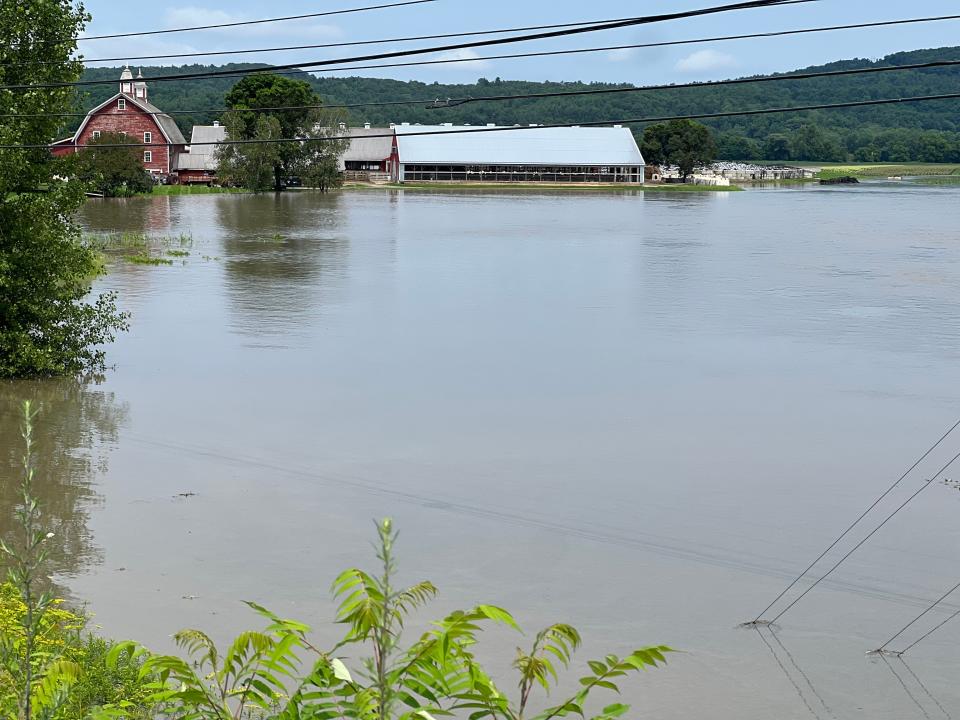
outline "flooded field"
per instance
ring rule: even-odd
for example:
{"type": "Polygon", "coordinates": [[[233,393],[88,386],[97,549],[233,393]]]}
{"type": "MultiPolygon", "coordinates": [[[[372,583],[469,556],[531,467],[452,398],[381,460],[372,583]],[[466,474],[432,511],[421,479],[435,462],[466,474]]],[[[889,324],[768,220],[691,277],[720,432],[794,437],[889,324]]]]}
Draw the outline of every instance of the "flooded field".
{"type": "MultiPolygon", "coordinates": [[[[336,636],[327,588],[339,569],[372,563],[373,518],[391,515],[400,527],[401,576],[435,581],[442,595],[423,620],[482,601],[509,607],[530,632],[549,622],[571,621],[588,639],[580,659],[662,642],[682,650],[667,667],[629,684],[636,717],[726,720],[949,717],[960,710],[954,665],[960,618],[898,661],[864,656],[960,579],[960,492],[938,481],[781,620],[779,632],[739,630],[960,416],[960,188],[867,182],[855,188],[764,189],[732,194],[644,194],[381,191],[271,196],[215,195],[90,202],[81,219],[88,231],[193,236],[188,255],[159,268],[116,261],[98,287],[117,290],[133,326],[109,352],[115,366],[100,383],[34,382],[0,384],[0,452],[16,456],[16,402],[29,397],[44,405],[39,430],[43,498],[58,526],[57,583],[94,613],[104,632],[167,650],[172,631],[199,626],[220,637],[259,623],[240,601],[249,599],[315,625],[322,639],[336,636]]],[[[882,507],[891,511],[960,450],[960,433],[931,456],[882,507]]],[[[520,637],[491,632],[485,652],[506,672],[520,637]]],[[[8,508],[15,488],[3,483],[8,508]]]]}

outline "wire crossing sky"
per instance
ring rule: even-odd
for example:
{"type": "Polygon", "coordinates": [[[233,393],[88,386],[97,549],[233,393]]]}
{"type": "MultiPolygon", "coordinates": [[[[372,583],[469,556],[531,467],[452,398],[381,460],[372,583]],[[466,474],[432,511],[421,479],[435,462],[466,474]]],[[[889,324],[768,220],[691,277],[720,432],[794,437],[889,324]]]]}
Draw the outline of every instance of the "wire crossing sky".
{"type": "MultiPolygon", "coordinates": [[[[707,79],[792,70],[848,57],[878,58],[901,50],[957,45],[956,24],[944,22],[941,26],[895,27],[828,37],[775,38],[732,42],[719,47],[694,48],[672,47],[615,50],[589,57],[470,61],[478,52],[467,50],[451,51],[448,58],[461,61],[437,67],[406,67],[363,71],[364,76],[444,82],[474,82],[478,77],[539,80],[573,80],[648,83],[707,79]]],[[[600,8],[588,8],[571,0],[528,0],[522,3],[493,0],[475,4],[464,0],[439,0],[433,3],[303,21],[154,36],[96,41],[97,57],[121,57],[210,51],[220,49],[305,45],[534,25],[586,21],[598,17],[627,17],[639,14],[636,0],[609,0],[600,8]]],[[[605,45],[635,45],[701,36],[749,34],[793,27],[861,23],[905,16],[905,6],[887,0],[825,0],[819,3],[782,7],[603,33],[605,45]]],[[[122,0],[91,0],[85,5],[95,18],[84,34],[95,35],[242,21],[274,16],[303,14],[304,4],[296,0],[275,0],[266,14],[262,3],[252,0],[175,0],[155,14],[134,16],[122,0]]],[[[676,12],[714,4],[700,0],[644,0],[642,14],[676,12]]],[[[274,64],[315,58],[317,54],[308,50],[268,53],[245,59],[274,64]]],[[[958,11],[954,0],[930,0],[912,9],[923,15],[948,15],[958,11]]],[[[524,51],[574,48],[575,41],[558,39],[524,45],[524,51]]],[[[377,2],[327,2],[318,10],[377,4],[377,2]]],[[[93,54],[92,42],[86,53],[93,54]]]]}

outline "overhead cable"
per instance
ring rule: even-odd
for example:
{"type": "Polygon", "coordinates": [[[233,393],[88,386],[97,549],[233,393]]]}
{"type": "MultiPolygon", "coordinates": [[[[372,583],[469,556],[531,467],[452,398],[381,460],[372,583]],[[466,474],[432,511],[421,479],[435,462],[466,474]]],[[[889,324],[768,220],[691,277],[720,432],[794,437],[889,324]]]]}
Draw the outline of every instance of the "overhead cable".
{"type": "MultiPolygon", "coordinates": [[[[952,595],[960,588],[960,582],[959,582],[945,593],[916,617],[912,620],[887,641],[877,649],[871,652],[873,654],[883,654],[888,653],[887,648],[918,622],[940,605],[952,595]]],[[[910,649],[958,615],[960,611],[949,617],[925,635],[904,650],[892,654],[901,655],[910,649]]]]}
{"type": "MultiPolygon", "coordinates": [[[[548,128],[595,127],[665,122],[675,120],[694,120],[765,115],[832,109],[889,105],[920,102],[960,99],[960,92],[932,95],[903,97],[786,107],[765,108],[750,110],[634,118],[627,119],[534,125],[526,125],[414,131],[404,131],[402,136],[421,136],[525,131],[548,128]]],[[[189,143],[192,146],[217,145],[251,145],[335,141],[352,139],[351,135],[335,135],[318,138],[285,138],[217,141],[189,143]]],[[[107,148],[126,147],[132,148],[165,147],[172,143],[138,143],[98,144],[91,147],[107,148]]],[[[51,144],[0,144],[0,150],[24,150],[49,149],[51,144]]],[[[393,138],[395,132],[364,134],[364,138],[393,138]]],[[[960,458],[959,453],[950,464],[960,458]]]]}
{"type": "Polygon", "coordinates": [[[177,28],[127,32],[120,33],[77,37],[76,41],[88,41],[186,32],[237,27],[306,19],[356,13],[436,2],[438,0],[401,0],[403,1],[345,9],[262,19],[221,23],[177,28]]]}
{"type": "Polygon", "coordinates": [[[932,453],[960,426],[960,420],[958,420],[929,448],[889,487],[852,523],[811,563],[762,611],[758,615],[752,622],[756,623],[760,622],[765,614],[773,607],[832,550],[880,504],[887,497],[932,453]]]}
{"type": "MultiPolygon", "coordinates": [[[[651,24],[687,18],[707,16],[736,11],[817,2],[822,0],[748,0],[739,3],[709,7],[686,11],[646,16],[610,23],[603,23],[543,32],[421,48],[410,49],[351,57],[293,63],[245,70],[208,71],[151,77],[151,82],[174,81],[242,76],[308,68],[319,68],[350,63],[410,56],[555,38],[651,24]]],[[[21,90],[72,87],[113,84],[117,81],[111,79],[62,82],[0,85],[1,90],[21,90]]]]}
{"type": "Polygon", "coordinates": [[[771,620],[769,624],[774,624],[802,600],[808,594],[842,565],[848,559],[918,496],[928,488],[951,466],[960,458],[960,453],[958,453],[932,477],[924,482],[920,487],[849,551],[826,572],[815,581],[783,610],[771,620]]]}
{"type": "MultiPolygon", "coordinates": [[[[498,95],[448,99],[443,101],[422,99],[362,102],[345,104],[321,104],[243,108],[216,108],[143,112],[149,115],[185,115],[207,113],[224,113],[236,110],[244,111],[275,112],[321,109],[350,109],[362,107],[375,107],[413,105],[432,103],[429,109],[440,109],[472,103],[600,95],[681,89],[706,88],[761,83],[829,78],[960,66],[960,60],[943,60],[924,63],[784,74],[741,78],[713,81],[605,88],[592,88],[580,90],[498,95]]],[[[60,113],[0,113],[0,117],[84,117],[89,113],[79,112],[64,112],[60,113]]],[[[934,445],[918,462],[922,461],[938,445],[934,445]]],[[[960,425],[960,419],[951,431],[960,425]]]]}
{"type": "MultiPolygon", "coordinates": [[[[383,44],[485,35],[579,26],[620,21],[625,18],[607,20],[600,20],[477,31],[439,34],[317,44],[269,47],[250,49],[236,49],[135,56],[124,56],[91,58],[85,57],[80,58],[84,63],[119,62],[247,54],[383,44]]],[[[960,19],[960,14],[928,17],[859,23],[790,30],[719,36],[693,39],[642,43],[615,47],[611,49],[642,49],[739,40],[770,38],[813,33],[857,29],[867,29],[954,20],[960,19]]],[[[5,64],[5,67],[48,64],[60,62],[52,60],[40,60],[5,64]]]]}

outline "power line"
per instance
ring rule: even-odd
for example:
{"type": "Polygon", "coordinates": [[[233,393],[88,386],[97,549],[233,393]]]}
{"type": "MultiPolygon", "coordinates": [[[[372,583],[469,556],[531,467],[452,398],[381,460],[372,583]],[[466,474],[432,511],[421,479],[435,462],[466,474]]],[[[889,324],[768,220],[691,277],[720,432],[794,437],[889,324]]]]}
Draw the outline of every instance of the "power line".
{"type": "MultiPolygon", "coordinates": [[[[780,107],[749,110],[610,120],[569,123],[558,123],[530,126],[520,125],[446,130],[431,130],[404,132],[402,136],[421,136],[521,131],[539,129],[579,127],[595,127],[663,122],[675,120],[693,120],[751,116],[832,109],[875,106],[944,100],[960,99],[960,92],[953,93],[880,99],[788,107],[780,107]]],[[[188,143],[192,146],[213,145],[246,145],[334,141],[354,139],[347,134],[315,138],[286,138],[215,141],[188,143]]],[[[84,147],[107,148],[127,147],[132,148],[167,147],[172,143],[127,143],[105,144],[84,147]]],[[[22,150],[49,149],[51,144],[0,144],[0,150],[22,150]]],[[[396,133],[367,134],[364,138],[392,138],[396,133]]],[[[960,458],[959,453],[951,463],[960,458]]]]}
{"type": "MultiPolygon", "coordinates": [[[[166,81],[177,81],[256,74],[308,68],[317,68],[348,63],[410,56],[457,50],[533,41],[651,24],[687,18],[707,16],[734,11],[817,2],[822,0],[748,0],[738,3],[664,14],[645,16],[609,23],[592,24],[587,26],[468,42],[351,57],[293,63],[240,71],[235,70],[199,72],[176,75],[162,75],[151,78],[151,82],[166,81]]],[[[116,80],[79,80],[81,81],[0,85],[1,90],[14,90],[73,87],[112,84],[116,80]]]]}
{"type": "MultiPolygon", "coordinates": [[[[619,19],[590,21],[468,32],[463,32],[332,43],[271,47],[252,49],[239,49],[136,56],[122,56],[102,58],[80,58],[85,64],[103,62],[127,62],[137,60],[156,60],[161,59],[216,56],[358,46],[485,35],[579,26],[622,21],[624,17],[619,19]]],[[[860,23],[791,30],[766,32],[636,44],[616,47],[611,49],[640,49],[748,39],[769,38],[832,31],[886,27],[960,19],[960,14],[929,17],[860,23]]],[[[50,64],[54,64],[60,61],[42,60],[6,64],[5,67],[50,64]]]]}
{"type": "Polygon", "coordinates": [[[767,612],[775,605],[832,550],[861,522],[933,452],[960,426],[959,419],[882,494],[851,524],[808,566],[754,619],[753,623],[758,623],[767,612]]]}
{"type": "MultiPolygon", "coordinates": [[[[525,26],[492,30],[448,33],[367,40],[293,46],[281,46],[270,48],[248,49],[183,53],[164,55],[126,56],[109,58],[78,58],[84,63],[159,59],[267,52],[372,45],[486,35],[572,27],[623,21],[630,18],[611,19],[541,25],[525,26]]],[[[45,61],[41,60],[6,64],[7,67],[26,65],[53,64],[59,61],[45,61]]]]}
{"type": "Polygon", "coordinates": [[[952,614],[918,639],[899,653],[901,656],[932,635],[960,615],[960,610],[958,610],[952,614]]]}
{"type": "MultiPolygon", "coordinates": [[[[143,112],[149,115],[186,115],[208,113],[224,113],[234,111],[296,111],[316,109],[351,109],[361,107],[378,107],[412,105],[432,103],[427,109],[442,109],[470,103],[584,96],[666,90],[719,87],[746,84],[829,78],[857,75],[952,67],[960,65],[960,60],[943,60],[929,62],[890,66],[885,66],[740,78],[714,81],[606,88],[592,88],[581,90],[484,96],[448,99],[444,101],[423,99],[362,102],[345,104],[322,104],[244,108],[216,108],[143,112]]],[[[57,113],[0,113],[0,117],[85,117],[90,113],[78,112],[57,113]]],[[[960,426],[960,420],[954,427],[960,426]]],[[[135,114],[126,110],[127,114],[135,114]]]]}
{"type": "MultiPolygon", "coordinates": [[[[913,626],[942,603],[955,592],[960,588],[960,582],[959,582],[945,593],[910,622],[902,628],[886,642],[873,652],[879,654],[886,652],[886,648],[913,626]]],[[[907,648],[908,650],[947,623],[960,612],[960,611],[946,620],[907,648]]]]}
{"type": "Polygon", "coordinates": [[[403,1],[346,9],[264,19],[241,21],[168,29],[119,33],[91,36],[82,36],[75,39],[78,41],[88,41],[175,33],[271,23],[356,13],[435,2],[438,0],[403,0],[403,1]]]}
{"type": "Polygon", "coordinates": [[[960,458],[959,452],[931,478],[927,481],[890,514],[864,538],[849,551],[832,567],[812,584],[772,620],[771,624],[775,623],[806,596],[810,592],[837,569],[851,556],[921,493],[929,487],[954,463],[960,458]]]}

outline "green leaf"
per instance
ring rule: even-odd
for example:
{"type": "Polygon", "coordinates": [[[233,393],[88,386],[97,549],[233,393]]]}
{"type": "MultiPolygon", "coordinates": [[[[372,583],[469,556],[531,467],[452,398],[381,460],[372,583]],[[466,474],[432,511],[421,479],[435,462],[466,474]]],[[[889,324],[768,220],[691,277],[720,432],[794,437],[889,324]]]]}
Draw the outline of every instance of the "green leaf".
{"type": "Polygon", "coordinates": [[[334,657],[331,661],[334,677],[344,682],[353,684],[353,680],[349,671],[345,664],[340,660],[334,657]]]}

